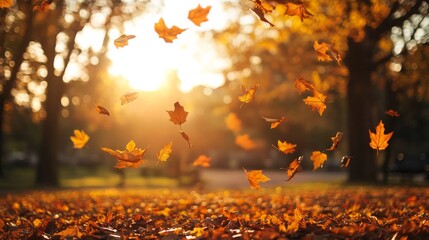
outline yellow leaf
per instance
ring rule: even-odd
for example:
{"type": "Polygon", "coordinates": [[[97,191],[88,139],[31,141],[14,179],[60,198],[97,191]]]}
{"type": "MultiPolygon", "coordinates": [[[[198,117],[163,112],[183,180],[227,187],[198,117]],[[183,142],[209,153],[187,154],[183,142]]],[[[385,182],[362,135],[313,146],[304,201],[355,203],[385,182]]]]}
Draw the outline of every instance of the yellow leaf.
{"type": "Polygon", "coordinates": [[[262,170],[258,170],[248,171],[247,170],[243,168],[244,172],[245,172],[247,177],[250,184],[251,189],[260,189],[260,187],[259,183],[262,182],[266,182],[270,180],[271,179],[264,175],[263,176],[262,170]]]}
{"type": "Polygon", "coordinates": [[[318,112],[321,117],[323,113],[326,108],[326,106],[325,101],[327,96],[315,90],[313,92],[314,95],[312,96],[313,97],[309,96],[302,101],[306,102],[304,103],[310,106],[312,110],[318,109],[317,110],[318,112]]]}
{"type": "Polygon", "coordinates": [[[128,45],[128,40],[132,39],[136,37],[135,35],[126,35],[124,34],[122,35],[116,39],[114,40],[114,44],[116,48],[123,47],[128,45]]]}
{"type": "Polygon", "coordinates": [[[211,158],[205,155],[201,155],[193,162],[193,166],[196,166],[207,167],[205,168],[210,167],[211,159],[211,158]]]}
{"type": "Polygon", "coordinates": [[[385,150],[388,146],[388,142],[392,136],[394,132],[393,131],[387,134],[384,134],[385,130],[383,122],[380,119],[380,121],[376,128],[376,132],[374,133],[372,133],[369,129],[370,140],[371,140],[369,144],[371,148],[376,149],[377,151],[377,156],[379,150],[385,150]]]}
{"type": "Polygon", "coordinates": [[[157,156],[159,162],[160,161],[167,161],[167,160],[169,157],[172,151],[172,146],[173,142],[169,142],[171,143],[166,144],[159,152],[157,156]]]}
{"type": "Polygon", "coordinates": [[[164,18],[160,18],[158,22],[154,26],[155,31],[156,31],[160,38],[163,38],[165,42],[170,43],[172,43],[174,39],[177,39],[177,35],[178,35],[187,29],[182,29],[174,25],[170,28],[167,27],[163,19],[164,18]]]}
{"type": "Polygon", "coordinates": [[[195,25],[200,26],[201,23],[204,22],[208,21],[208,20],[207,16],[211,9],[211,6],[208,6],[204,8],[203,9],[199,3],[198,6],[194,9],[190,10],[188,14],[188,19],[192,21],[195,25]]]}
{"type": "Polygon", "coordinates": [[[129,151],[130,152],[134,150],[136,145],[135,146],[135,142],[132,140],[131,140],[127,143],[126,147],[126,151],[129,151]]]}
{"type": "Polygon", "coordinates": [[[313,171],[314,171],[319,168],[323,167],[324,162],[327,160],[327,156],[326,154],[319,151],[313,151],[312,154],[311,158],[310,158],[313,162],[313,171]]]}
{"type": "Polygon", "coordinates": [[[277,147],[273,145],[272,146],[282,152],[286,154],[292,153],[294,152],[297,145],[295,144],[287,143],[286,141],[282,142],[283,141],[278,140],[278,147],[277,147]]]}
{"type": "Polygon", "coordinates": [[[89,139],[89,137],[83,130],[79,131],[80,130],[74,130],[74,136],[71,136],[70,138],[74,146],[74,148],[78,149],[82,149],[85,146],[89,139]]]}
{"type": "Polygon", "coordinates": [[[243,85],[241,86],[244,94],[238,97],[239,100],[243,103],[249,103],[253,101],[254,99],[254,95],[259,86],[259,84],[256,84],[247,90],[243,85]]]}
{"type": "Polygon", "coordinates": [[[331,57],[325,53],[329,50],[330,46],[327,43],[323,42],[319,44],[318,41],[315,41],[313,45],[313,46],[316,51],[318,61],[332,61],[331,57]]]}
{"type": "Polygon", "coordinates": [[[304,2],[296,3],[289,2],[284,4],[286,8],[285,13],[285,15],[294,16],[299,16],[302,22],[305,20],[303,19],[309,18],[313,16],[305,7],[303,3],[304,2]]]}

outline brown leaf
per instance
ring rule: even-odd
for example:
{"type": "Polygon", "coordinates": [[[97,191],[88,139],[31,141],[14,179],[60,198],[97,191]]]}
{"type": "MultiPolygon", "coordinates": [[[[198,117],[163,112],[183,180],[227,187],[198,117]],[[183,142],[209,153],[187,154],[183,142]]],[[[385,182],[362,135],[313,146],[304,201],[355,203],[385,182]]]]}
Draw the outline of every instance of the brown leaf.
{"type": "Polygon", "coordinates": [[[99,105],[97,105],[96,108],[97,112],[101,114],[105,114],[104,115],[110,116],[110,115],[109,111],[105,108],[99,105]]]}
{"type": "Polygon", "coordinates": [[[198,6],[194,9],[190,10],[188,14],[188,19],[192,21],[195,25],[200,26],[201,23],[204,22],[208,21],[208,20],[207,16],[211,9],[211,6],[208,6],[204,8],[203,9],[199,3],[198,6]]]}
{"type": "Polygon", "coordinates": [[[333,142],[331,147],[328,149],[325,150],[331,151],[335,149],[341,140],[343,135],[343,133],[341,132],[337,132],[336,135],[337,136],[331,137],[332,142],[333,142]]]}
{"type": "Polygon", "coordinates": [[[279,126],[285,119],[285,117],[282,117],[279,119],[268,118],[261,116],[265,121],[271,123],[270,129],[273,129],[279,126]]]}
{"type": "Polygon", "coordinates": [[[291,180],[294,176],[297,173],[303,170],[300,164],[303,159],[303,156],[298,157],[298,158],[293,160],[290,164],[287,170],[287,174],[288,178],[287,181],[291,180]]]}
{"type": "Polygon", "coordinates": [[[182,29],[174,25],[170,28],[167,27],[163,19],[164,18],[160,18],[158,22],[154,26],[155,31],[156,31],[160,38],[163,38],[165,42],[170,43],[172,43],[174,39],[177,39],[177,35],[178,35],[187,29],[182,29]]]}
{"type": "Polygon", "coordinates": [[[114,40],[114,44],[116,48],[124,47],[128,45],[128,40],[132,39],[136,37],[135,35],[128,35],[124,34],[122,35],[116,39],[114,40]]]}
{"type": "Polygon", "coordinates": [[[392,117],[399,117],[400,115],[397,111],[390,109],[388,110],[384,113],[392,117]]]}
{"type": "Polygon", "coordinates": [[[278,147],[271,145],[278,150],[286,154],[292,153],[294,152],[297,145],[295,144],[287,143],[286,141],[282,142],[283,141],[278,140],[278,147]]]}
{"type": "Polygon", "coordinates": [[[248,171],[247,170],[243,168],[244,171],[247,177],[250,184],[251,189],[260,189],[260,187],[259,183],[262,182],[266,182],[270,180],[271,179],[264,175],[263,176],[262,170],[258,170],[248,171]]]}
{"type": "Polygon", "coordinates": [[[186,140],[188,144],[189,148],[192,148],[192,144],[191,144],[189,136],[184,132],[182,131],[178,132],[181,134],[182,138],[186,140]]]}
{"type": "Polygon", "coordinates": [[[268,3],[262,0],[256,0],[254,1],[254,5],[251,9],[259,18],[262,21],[267,23],[272,27],[275,25],[269,21],[265,18],[265,14],[267,13],[271,13],[273,10],[275,8],[268,3]]]}
{"type": "Polygon", "coordinates": [[[121,103],[121,105],[123,105],[133,101],[138,98],[138,94],[140,93],[136,92],[130,92],[132,93],[128,93],[120,97],[121,103]]]}
{"type": "Polygon", "coordinates": [[[201,155],[193,162],[193,166],[197,166],[206,167],[204,168],[210,167],[211,159],[211,158],[205,155],[201,155]]]}
{"type": "Polygon", "coordinates": [[[305,7],[302,0],[297,3],[295,3],[289,2],[284,4],[286,8],[285,15],[293,16],[297,16],[300,17],[301,20],[303,23],[304,19],[309,18],[313,16],[313,14],[308,11],[305,7]]]}
{"type": "Polygon", "coordinates": [[[327,160],[327,156],[326,154],[319,151],[313,151],[312,154],[311,158],[310,158],[313,162],[313,171],[314,171],[319,168],[323,167],[324,162],[327,160]]]}
{"type": "Polygon", "coordinates": [[[393,131],[387,134],[384,134],[385,129],[384,126],[383,122],[380,120],[380,121],[376,128],[376,132],[374,133],[372,133],[369,129],[370,140],[371,140],[369,144],[371,148],[376,149],[377,151],[377,156],[379,150],[385,150],[388,146],[388,142],[392,136],[394,132],[393,131]]]}
{"type": "Polygon", "coordinates": [[[185,111],[183,106],[178,102],[177,102],[175,103],[174,104],[174,111],[171,111],[167,110],[167,114],[168,113],[170,117],[170,121],[174,123],[176,125],[180,125],[180,126],[185,122],[189,112],[187,112],[185,111]]]}
{"type": "Polygon", "coordinates": [[[71,136],[70,138],[74,146],[74,148],[78,149],[82,149],[85,146],[89,139],[89,137],[83,130],[79,131],[80,130],[74,130],[74,136],[71,136]]]}

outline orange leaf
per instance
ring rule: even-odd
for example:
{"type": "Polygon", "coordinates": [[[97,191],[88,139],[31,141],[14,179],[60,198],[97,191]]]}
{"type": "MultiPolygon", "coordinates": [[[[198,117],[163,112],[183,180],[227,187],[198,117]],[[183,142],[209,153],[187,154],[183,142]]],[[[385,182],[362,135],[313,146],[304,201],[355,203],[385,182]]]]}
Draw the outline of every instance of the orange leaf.
{"type": "Polygon", "coordinates": [[[193,166],[197,166],[206,167],[204,168],[210,167],[211,159],[211,158],[205,155],[201,155],[193,162],[193,166]]]}
{"type": "Polygon", "coordinates": [[[341,161],[340,163],[340,167],[348,167],[351,160],[351,157],[349,156],[343,156],[341,161]]]}
{"type": "Polygon", "coordinates": [[[259,86],[259,84],[256,84],[247,90],[243,85],[241,87],[244,94],[238,97],[239,100],[243,103],[249,103],[253,101],[254,99],[254,95],[259,86]]]}
{"type": "Polygon", "coordinates": [[[303,3],[303,1],[299,1],[299,3],[293,3],[289,2],[284,4],[286,8],[285,15],[294,16],[298,16],[300,17],[302,22],[305,20],[303,19],[309,18],[313,16],[305,7],[303,3]]]}
{"type": "Polygon", "coordinates": [[[225,123],[228,129],[230,129],[232,132],[237,133],[241,130],[241,121],[235,113],[229,113],[227,117],[225,119],[225,123]]]}
{"type": "Polygon", "coordinates": [[[287,174],[288,178],[287,181],[291,180],[294,176],[297,173],[303,170],[300,164],[303,159],[303,156],[301,156],[298,158],[293,160],[290,164],[287,170],[287,174]]]}
{"type": "Polygon", "coordinates": [[[158,22],[154,26],[155,31],[156,31],[160,38],[163,38],[165,42],[170,43],[172,43],[174,39],[177,39],[177,35],[178,35],[187,29],[182,29],[174,25],[170,28],[167,27],[163,19],[164,18],[160,18],[158,22]]]}
{"type": "Polygon", "coordinates": [[[294,152],[297,145],[295,144],[287,143],[286,141],[282,142],[279,139],[278,142],[278,147],[277,147],[273,145],[272,146],[278,150],[286,154],[292,153],[294,152]]]}
{"type": "Polygon", "coordinates": [[[262,170],[258,170],[248,171],[247,170],[243,168],[244,172],[245,172],[247,177],[250,184],[251,189],[260,189],[260,187],[259,183],[262,182],[266,182],[270,180],[271,179],[264,175],[263,176],[262,170]]]}
{"type": "Polygon", "coordinates": [[[309,81],[304,80],[304,78],[302,77],[299,78],[294,81],[295,87],[299,94],[301,94],[306,91],[308,90],[311,91],[315,91],[315,88],[313,83],[309,81]]]}
{"type": "MultiPolygon", "coordinates": [[[[46,13],[49,9],[50,4],[54,1],[49,1],[45,0],[40,3],[40,4],[33,7],[33,11],[38,11],[46,13]]],[[[0,9],[5,3],[3,2],[6,2],[6,6],[8,3],[9,5],[11,1],[13,6],[13,1],[8,0],[6,1],[0,1],[0,9]]]]}
{"type": "Polygon", "coordinates": [[[331,137],[332,142],[333,142],[331,147],[328,149],[325,150],[331,151],[335,149],[341,140],[343,135],[343,133],[341,132],[337,132],[336,135],[337,136],[331,137]]]}
{"type": "Polygon", "coordinates": [[[271,123],[271,125],[270,129],[273,129],[279,126],[285,119],[285,117],[281,117],[280,119],[276,119],[268,118],[261,116],[264,120],[270,123],[271,123]]]}
{"type": "Polygon", "coordinates": [[[110,116],[110,115],[109,111],[105,108],[99,105],[97,105],[96,108],[97,112],[101,114],[105,114],[104,115],[110,116]]]}
{"type": "Polygon", "coordinates": [[[130,35],[122,34],[121,36],[114,40],[114,44],[116,48],[118,48],[123,47],[128,45],[128,40],[132,39],[136,37],[135,35],[130,35]]]}
{"type": "Polygon", "coordinates": [[[322,116],[323,113],[326,108],[326,106],[325,101],[327,96],[315,90],[313,92],[313,97],[308,96],[307,98],[302,101],[306,102],[304,103],[310,106],[312,110],[313,110],[317,109],[320,116],[322,116]]]}
{"type": "Polygon", "coordinates": [[[319,168],[322,168],[324,163],[327,159],[327,155],[326,154],[319,151],[313,151],[312,154],[311,158],[310,158],[313,162],[313,171],[314,171],[319,168]]]}
{"type": "Polygon", "coordinates": [[[235,139],[235,143],[239,146],[245,150],[250,150],[255,148],[256,146],[256,145],[253,141],[248,134],[245,134],[241,135],[237,135],[235,139]]]}
{"type": "Polygon", "coordinates": [[[9,8],[13,6],[14,5],[14,1],[12,0],[1,0],[0,3],[0,8],[9,8]]]}
{"type": "Polygon", "coordinates": [[[270,5],[270,4],[264,1],[259,0],[255,0],[254,2],[254,6],[251,9],[259,18],[262,21],[267,23],[272,27],[275,25],[273,24],[265,18],[265,13],[269,13],[273,11],[274,7],[270,5]]]}
{"type": "Polygon", "coordinates": [[[81,131],[77,130],[74,130],[74,136],[71,136],[70,138],[74,145],[74,148],[78,149],[82,149],[88,141],[89,140],[89,136],[82,130],[81,131]]]}
{"type": "Polygon", "coordinates": [[[186,140],[188,144],[189,148],[192,148],[192,144],[191,144],[189,136],[184,132],[182,131],[178,132],[181,134],[182,138],[186,140]]]}
{"type": "Polygon", "coordinates": [[[121,102],[121,105],[123,105],[133,101],[138,98],[138,92],[132,92],[121,96],[120,98],[121,102]]]}
{"type": "Polygon", "coordinates": [[[101,150],[108,153],[117,159],[118,161],[117,165],[114,167],[119,168],[132,167],[136,167],[140,166],[143,162],[143,157],[145,153],[147,150],[147,148],[143,149],[137,148],[135,146],[135,142],[132,140],[127,143],[126,148],[125,150],[113,150],[109,148],[102,147],[101,150]]]}
{"type": "Polygon", "coordinates": [[[207,16],[211,9],[211,6],[207,6],[206,8],[202,8],[200,4],[198,4],[198,6],[194,9],[190,10],[188,14],[188,19],[192,21],[195,25],[200,26],[201,23],[204,22],[208,21],[208,20],[207,16]]]}
{"type": "Polygon", "coordinates": [[[186,119],[189,112],[187,112],[185,111],[183,106],[181,106],[179,102],[175,102],[177,103],[174,103],[174,111],[168,111],[167,109],[167,113],[168,113],[170,117],[170,121],[171,121],[176,125],[180,125],[187,121],[186,120],[186,119]]]}
{"type": "Polygon", "coordinates": [[[64,238],[69,237],[78,237],[78,238],[82,237],[83,233],[78,230],[80,229],[76,226],[70,226],[64,230],[54,234],[54,236],[58,236],[58,235],[64,238]]]}
{"type": "Polygon", "coordinates": [[[387,134],[384,134],[385,129],[384,126],[383,122],[380,120],[380,121],[376,128],[376,132],[374,133],[372,133],[369,129],[370,140],[371,140],[369,144],[371,148],[376,149],[377,151],[377,156],[379,150],[385,150],[388,146],[388,142],[392,136],[394,132],[393,131],[387,134]]]}
{"type": "Polygon", "coordinates": [[[399,117],[400,115],[397,111],[390,109],[388,110],[384,113],[392,117],[399,117]]]}
{"type": "Polygon", "coordinates": [[[318,61],[332,61],[332,58],[328,55],[326,53],[330,48],[329,44],[323,42],[319,44],[318,41],[315,41],[313,45],[313,46],[316,51],[318,61]]]}
{"type": "Polygon", "coordinates": [[[172,151],[172,146],[173,142],[169,142],[171,143],[166,144],[159,152],[157,156],[158,161],[167,161],[167,160],[169,157],[172,151]]]}

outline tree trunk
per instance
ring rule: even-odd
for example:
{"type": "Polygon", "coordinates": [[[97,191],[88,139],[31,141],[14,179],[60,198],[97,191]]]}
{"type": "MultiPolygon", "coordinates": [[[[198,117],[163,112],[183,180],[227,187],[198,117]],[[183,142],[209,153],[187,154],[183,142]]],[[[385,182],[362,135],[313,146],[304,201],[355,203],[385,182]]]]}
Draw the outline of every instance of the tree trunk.
{"type": "Polygon", "coordinates": [[[373,52],[376,46],[376,41],[372,41],[367,37],[360,42],[356,42],[352,39],[347,40],[349,49],[345,62],[349,71],[349,80],[347,88],[348,94],[347,106],[348,112],[347,117],[348,127],[349,153],[352,159],[349,169],[349,182],[373,182],[377,181],[377,168],[375,150],[371,149],[369,145],[370,140],[368,130],[371,129],[374,131],[375,126],[372,115],[375,104],[376,106],[371,78],[372,68],[373,70],[372,61],[373,52]]]}

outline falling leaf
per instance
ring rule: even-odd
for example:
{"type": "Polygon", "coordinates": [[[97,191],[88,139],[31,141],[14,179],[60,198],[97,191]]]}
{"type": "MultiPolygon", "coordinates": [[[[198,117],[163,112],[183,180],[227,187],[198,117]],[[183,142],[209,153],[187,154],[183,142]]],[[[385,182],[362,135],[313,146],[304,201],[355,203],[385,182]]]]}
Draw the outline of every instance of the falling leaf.
{"type": "Polygon", "coordinates": [[[318,61],[332,61],[332,58],[327,54],[326,53],[330,48],[329,44],[323,42],[319,44],[318,41],[315,41],[313,45],[313,46],[316,51],[318,61]]]}
{"type": "Polygon", "coordinates": [[[211,158],[205,155],[201,155],[193,162],[193,166],[197,166],[206,167],[204,168],[210,167],[211,159],[211,158]]]}
{"type": "Polygon", "coordinates": [[[114,40],[114,44],[116,48],[124,47],[128,45],[128,40],[132,39],[136,37],[135,35],[130,35],[122,34],[121,36],[114,40]]]}
{"type": "Polygon", "coordinates": [[[338,145],[342,138],[343,134],[342,132],[337,132],[336,135],[337,136],[331,137],[332,143],[333,141],[332,146],[328,149],[325,150],[331,151],[335,149],[338,145]]]}
{"type": "Polygon", "coordinates": [[[334,46],[334,43],[332,43],[330,50],[332,54],[333,57],[336,61],[339,66],[341,65],[340,62],[342,61],[342,57],[339,52],[334,46]]]}
{"type": "Polygon", "coordinates": [[[158,161],[167,161],[168,157],[169,158],[172,151],[172,146],[173,142],[169,142],[171,143],[166,144],[159,152],[157,156],[158,161]]]}
{"type": "Polygon", "coordinates": [[[14,5],[14,1],[12,0],[0,0],[0,8],[9,8],[13,6],[14,5]]]}
{"type": "Polygon", "coordinates": [[[253,101],[254,99],[254,95],[259,86],[259,84],[256,84],[247,90],[243,85],[241,87],[244,94],[238,97],[238,98],[242,103],[240,107],[241,109],[242,104],[245,103],[249,103],[253,101]]]}
{"type": "Polygon", "coordinates": [[[319,151],[313,151],[312,154],[311,158],[310,158],[313,162],[313,171],[314,171],[319,168],[322,168],[324,163],[327,159],[327,155],[326,154],[319,151]]]}
{"type": "Polygon", "coordinates": [[[117,165],[113,167],[118,168],[133,167],[135,168],[139,166],[143,163],[143,157],[144,155],[147,150],[147,148],[144,149],[136,148],[135,142],[132,140],[127,143],[126,148],[125,150],[113,150],[109,148],[102,147],[101,150],[108,153],[117,159],[118,161],[117,165]]]}
{"type": "Polygon", "coordinates": [[[390,109],[388,110],[384,113],[392,117],[399,117],[400,115],[397,111],[390,109]]]}
{"type": "Polygon", "coordinates": [[[374,133],[372,133],[369,129],[370,140],[371,140],[369,144],[371,148],[376,149],[377,151],[377,156],[379,150],[385,150],[388,146],[388,142],[392,136],[394,132],[393,131],[387,134],[384,134],[385,129],[384,126],[383,122],[380,120],[380,121],[376,128],[376,132],[374,133]]]}
{"type": "Polygon", "coordinates": [[[305,78],[301,77],[297,79],[296,79],[294,83],[295,87],[299,94],[301,94],[306,91],[315,91],[315,88],[313,83],[309,81],[304,80],[304,79],[305,78]]]}
{"type": "Polygon", "coordinates": [[[351,160],[351,157],[349,156],[343,156],[340,163],[340,167],[346,167],[344,168],[348,167],[351,160]]]}
{"type": "Polygon", "coordinates": [[[305,20],[303,19],[309,18],[313,16],[313,14],[308,11],[305,7],[302,0],[297,3],[295,3],[289,2],[284,4],[286,8],[285,15],[293,16],[297,16],[300,17],[302,22],[305,20]]]}
{"type": "Polygon", "coordinates": [[[239,146],[245,150],[250,150],[255,148],[256,146],[256,145],[253,141],[248,134],[245,134],[241,135],[237,135],[235,139],[235,143],[239,146]]]}
{"type": "Polygon", "coordinates": [[[177,102],[175,103],[174,104],[174,111],[171,111],[167,110],[167,114],[168,113],[170,117],[170,121],[174,123],[176,125],[180,125],[180,126],[185,122],[189,112],[187,112],[185,111],[183,106],[178,102],[177,102]]]}
{"type": "Polygon", "coordinates": [[[177,35],[178,35],[187,29],[182,29],[174,25],[170,28],[167,27],[163,19],[164,18],[160,18],[158,22],[154,26],[155,31],[156,31],[160,38],[163,38],[165,42],[170,43],[172,43],[174,39],[177,39],[177,35]]]}
{"type": "Polygon", "coordinates": [[[138,98],[138,92],[132,92],[121,96],[120,98],[121,102],[121,105],[123,105],[133,101],[138,98]]]}
{"type": "Polygon", "coordinates": [[[270,180],[271,179],[264,175],[263,176],[262,170],[257,170],[247,171],[247,170],[243,168],[244,172],[245,172],[247,177],[250,184],[251,189],[260,189],[260,187],[259,183],[262,182],[266,182],[270,180]]]}
{"type": "Polygon", "coordinates": [[[188,19],[192,21],[195,25],[200,26],[201,23],[208,21],[208,20],[207,16],[211,9],[211,6],[208,6],[204,8],[203,9],[199,3],[198,6],[194,9],[190,10],[188,14],[188,19]]]}
{"type": "Polygon", "coordinates": [[[233,113],[229,113],[227,117],[225,119],[225,123],[228,129],[230,129],[232,132],[237,133],[241,130],[241,121],[238,117],[237,114],[233,113]]]}
{"type": "Polygon", "coordinates": [[[99,105],[97,105],[96,108],[97,112],[101,114],[105,114],[104,115],[110,116],[110,115],[109,111],[105,108],[99,105]]]}
{"type": "Polygon", "coordinates": [[[251,9],[259,18],[262,21],[267,23],[272,27],[275,25],[269,21],[265,18],[265,14],[267,13],[271,13],[273,10],[275,8],[268,3],[264,1],[259,0],[255,0],[254,2],[254,6],[251,9]]]}
{"type": "MultiPolygon", "coordinates": [[[[54,1],[50,0],[52,1],[45,0],[40,3],[40,4],[33,7],[33,11],[38,11],[46,13],[49,9],[50,4],[54,1]]],[[[8,1],[7,1],[5,2],[10,2],[8,1]]]]}
{"type": "Polygon", "coordinates": [[[189,136],[184,132],[182,131],[178,132],[181,134],[182,138],[186,140],[188,144],[189,148],[192,148],[192,144],[191,144],[189,136]]]}
{"type": "Polygon", "coordinates": [[[282,117],[279,119],[268,118],[261,116],[265,121],[271,123],[271,125],[270,129],[273,129],[279,126],[285,119],[285,117],[282,117]]]}
{"type": "Polygon", "coordinates": [[[287,170],[287,174],[288,178],[287,181],[291,180],[294,176],[297,173],[301,171],[302,171],[302,166],[300,164],[303,159],[303,156],[300,156],[292,161],[289,166],[287,170]]]}
{"type": "Polygon", "coordinates": [[[323,113],[326,108],[326,106],[325,101],[327,96],[315,90],[313,92],[313,97],[309,96],[302,101],[306,102],[304,103],[310,106],[312,110],[317,110],[320,116],[322,116],[323,113]]]}
{"type": "Polygon", "coordinates": [[[78,149],[82,149],[88,141],[89,140],[89,136],[82,130],[81,131],[77,130],[74,130],[74,136],[71,136],[70,138],[73,143],[74,147],[74,148],[78,149]]]}
{"type": "Polygon", "coordinates": [[[286,154],[292,153],[294,152],[297,145],[295,144],[287,143],[286,141],[282,142],[283,141],[278,140],[278,147],[277,147],[273,145],[272,146],[282,152],[286,154]]]}

